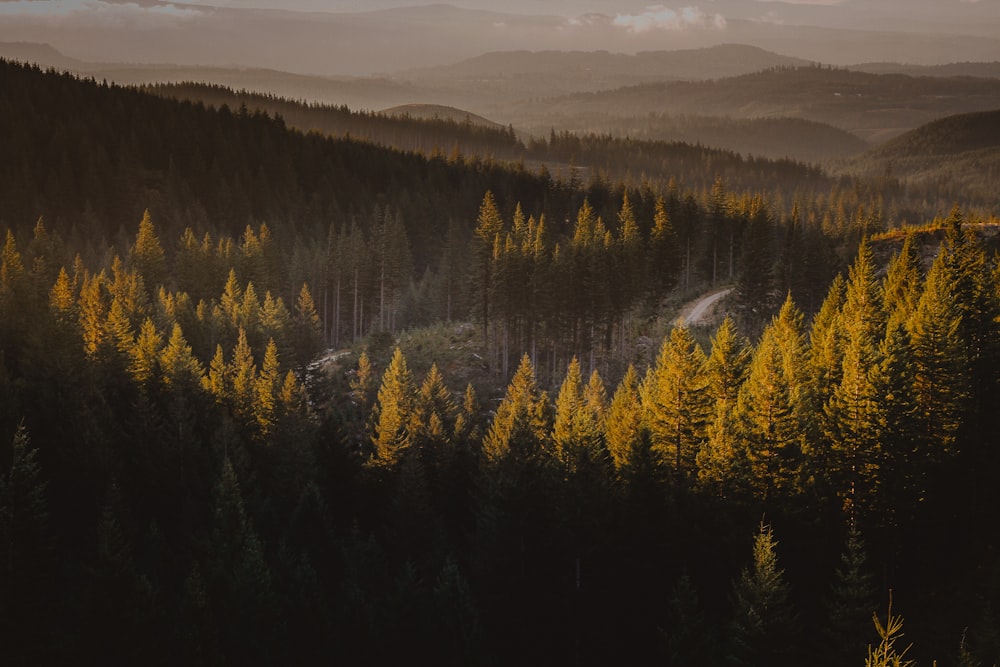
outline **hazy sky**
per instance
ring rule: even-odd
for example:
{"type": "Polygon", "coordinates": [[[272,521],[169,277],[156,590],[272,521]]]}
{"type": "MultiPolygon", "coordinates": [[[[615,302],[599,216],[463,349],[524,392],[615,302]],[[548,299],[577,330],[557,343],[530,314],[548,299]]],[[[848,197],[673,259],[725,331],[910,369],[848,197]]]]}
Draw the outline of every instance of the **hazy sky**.
{"type": "Polygon", "coordinates": [[[1000,60],[1000,0],[670,0],[618,0],[610,3],[595,0],[453,0],[449,5],[407,0],[195,0],[164,3],[156,0],[0,0],[0,42],[46,42],[69,56],[92,61],[115,62],[250,65],[312,73],[363,74],[454,62],[486,51],[566,49],[632,52],[640,50],[692,48],[727,42],[750,43],[790,55],[839,64],[876,60],[929,63],[963,60],[1000,60]]]}

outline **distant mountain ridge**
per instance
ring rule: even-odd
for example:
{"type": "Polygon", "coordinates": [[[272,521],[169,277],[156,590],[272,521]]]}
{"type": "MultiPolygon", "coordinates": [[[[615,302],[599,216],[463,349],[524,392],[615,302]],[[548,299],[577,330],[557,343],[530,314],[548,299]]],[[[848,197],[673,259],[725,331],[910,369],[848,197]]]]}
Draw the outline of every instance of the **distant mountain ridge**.
{"type": "Polygon", "coordinates": [[[656,81],[718,79],[740,75],[774,67],[809,65],[810,61],[774,53],[757,47],[739,44],[725,44],[706,48],[650,51],[631,54],[602,51],[513,51],[491,52],[447,66],[404,71],[394,76],[405,80],[457,84],[474,84],[501,83],[516,77],[522,86],[526,77],[535,83],[531,88],[540,92],[566,90],[590,91],[610,87],[615,88],[632,83],[656,81]]]}
{"type": "Polygon", "coordinates": [[[866,63],[850,66],[850,70],[875,74],[904,74],[912,76],[952,77],[961,76],[988,78],[1000,78],[1000,60],[991,62],[959,62],[940,65],[934,65],[926,66],[886,62],[866,63]]]}
{"type": "Polygon", "coordinates": [[[830,67],[814,66],[774,69],[718,81],[672,82],[639,85],[607,91],[571,95],[537,104],[534,113],[623,116],[635,116],[651,113],[712,115],[748,118],[791,116],[829,124],[852,132],[873,143],[948,115],[1000,108],[1000,80],[965,77],[914,77],[896,74],[878,75],[830,67]]]}
{"type": "Polygon", "coordinates": [[[0,42],[0,56],[14,61],[39,64],[44,67],[52,67],[64,69],[76,69],[89,64],[65,55],[47,43],[23,42],[0,42]]]}

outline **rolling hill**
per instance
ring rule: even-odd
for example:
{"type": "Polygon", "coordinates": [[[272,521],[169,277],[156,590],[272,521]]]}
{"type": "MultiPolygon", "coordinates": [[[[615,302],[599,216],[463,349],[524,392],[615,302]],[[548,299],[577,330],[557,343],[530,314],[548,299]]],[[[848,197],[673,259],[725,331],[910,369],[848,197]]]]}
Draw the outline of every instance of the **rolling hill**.
{"type": "Polygon", "coordinates": [[[847,162],[838,169],[842,172],[870,176],[889,174],[912,187],[934,187],[942,197],[972,196],[995,202],[999,201],[996,185],[1000,176],[1000,109],[991,111],[954,115],[930,123],[910,131],[847,162]]]}
{"type": "Polygon", "coordinates": [[[504,128],[500,124],[473,113],[449,106],[436,104],[408,104],[396,106],[378,111],[380,115],[397,118],[425,120],[450,122],[490,128],[504,128]]]}
{"type": "Polygon", "coordinates": [[[349,137],[401,150],[421,152],[427,154],[441,152],[497,156],[508,159],[518,159],[525,147],[508,128],[466,111],[441,105],[402,105],[378,112],[353,110],[344,105],[309,104],[276,96],[242,90],[236,91],[222,86],[188,82],[143,87],[145,91],[164,97],[197,102],[216,107],[227,106],[232,110],[244,106],[251,110],[264,112],[273,117],[280,116],[286,124],[303,132],[315,132],[334,137],[349,137]]]}
{"type": "Polygon", "coordinates": [[[827,124],[798,118],[737,118],[716,116],[652,114],[640,117],[597,115],[586,116],[542,117],[533,124],[528,123],[522,127],[531,134],[544,134],[547,127],[562,127],[574,133],[608,133],[616,137],[653,141],[681,142],[734,151],[742,154],[777,159],[786,158],[804,162],[819,163],[833,159],[842,159],[864,152],[870,145],[854,134],[827,124]]]}
{"type": "Polygon", "coordinates": [[[883,140],[941,117],[958,113],[989,110],[1000,107],[1000,80],[964,77],[915,77],[893,74],[878,75],[824,67],[775,69],[716,81],[659,83],[634,86],[596,93],[582,93],[538,102],[531,111],[538,116],[602,114],[619,117],[646,114],[697,114],[750,118],[791,116],[829,124],[851,132],[869,141],[883,140]]]}
{"type": "Polygon", "coordinates": [[[125,85],[179,84],[192,82],[217,85],[283,97],[333,105],[346,105],[356,109],[377,109],[427,100],[458,106],[461,100],[446,91],[429,91],[402,80],[390,80],[384,77],[316,76],[263,68],[241,67],[194,66],[170,64],[130,64],[110,62],[89,62],[69,57],[47,44],[19,43],[0,43],[0,57],[23,62],[35,63],[44,68],[51,67],[83,76],[125,85]]]}
{"type": "Polygon", "coordinates": [[[492,96],[504,95],[525,97],[546,96],[578,92],[592,92],[645,83],[682,80],[702,80],[736,76],[774,67],[809,65],[807,60],[780,55],[752,46],[738,44],[724,44],[706,48],[650,51],[631,54],[602,51],[520,51],[491,52],[447,66],[410,70],[398,73],[392,78],[435,88],[456,88],[492,96]]]}

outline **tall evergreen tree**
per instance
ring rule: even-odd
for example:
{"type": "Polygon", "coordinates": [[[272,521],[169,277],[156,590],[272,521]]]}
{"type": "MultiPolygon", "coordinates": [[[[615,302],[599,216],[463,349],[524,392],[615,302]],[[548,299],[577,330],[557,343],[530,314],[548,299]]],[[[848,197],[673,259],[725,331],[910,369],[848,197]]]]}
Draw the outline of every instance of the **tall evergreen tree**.
{"type": "MultiPolygon", "coordinates": [[[[842,275],[838,274],[831,283],[826,297],[814,318],[809,333],[809,372],[811,376],[811,393],[817,406],[826,405],[836,386],[840,384],[843,367],[843,349],[845,344],[841,312],[844,306],[846,285],[842,275]]],[[[821,422],[816,424],[818,428],[822,426],[821,422]]]]}
{"type": "Polygon", "coordinates": [[[56,627],[51,616],[54,590],[50,586],[54,578],[52,557],[53,541],[50,533],[47,484],[42,478],[37,449],[31,446],[27,430],[21,424],[14,435],[9,458],[11,467],[0,475],[0,636],[3,640],[5,653],[12,664],[38,664],[52,659],[53,637],[48,634],[56,627]]]}
{"type": "Polygon", "coordinates": [[[246,512],[243,497],[233,466],[227,457],[224,463],[221,477],[215,488],[213,523],[208,555],[209,562],[207,586],[210,604],[217,619],[223,650],[230,659],[246,662],[268,661],[274,654],[273,639],[277,636],[278,624],[271,572],[264,557],[263,546],[246,512]]]}
{"type": "Polygon", "coordinates": [[[359,357],[357,367],[351,376],[349,383],[349,398],[360,416],[359,421],[363,422],[371,413],[371,403],[377,379],[376,373],[366,352],[362,351],[359,357]]]}
{"type": "MultiPolygon", "coordinates": [[[[668,211],[666,201],[661,197],[656,200],[653,224],[650,236],[650,256],[649,260],[652,279],[652,297],[657,300],[669,292],[676,284],[678,273],[677,236],[668,211]]],[[[689,287],[685,282],[684,288],[689,287]]]]}
{"type": "Polygon", "coordinates": [[[296,300],[295,313],[293,318],[295,335],[294,340],[295,358],[300,365],[308,364],[322,347],[322,326],[308,284],[303,283],[296,300]]]}
{"type": "Polygon", "coordinates": [[[737,331],[733,319],[727,316],[717,330],[706,365],[707,384],[710,409],[709,420],[706,430],[706,442],[696,456],[699,481],[722,495],[728,482],[741,478],[740,463],[743,459],[737,439],[738,434],[734,417],[739,391],[745,380],[751,355],[749,344],[737,331]]]}
{"type": "Polygon", "coordinates": [[[477,280],[480,296],[479,305],[482,310],[484,348],[489,354],[489,321],[492,313],[491,306],[491,297],[493,290],[493,249],[495,240],[503,229],[503,220],[498,209],[492,191],[487,191],[484,196],[477,219],[475,233],[477,241],[477,280]]]}
{"type": "Polygon", "coordinates": [[[415,394],[412,376],[402,352],[397,346],[383,376],[377,396],[377,402],[373,412],[374,433],[371,438],[374,448],[370,464],[380,466],[393,467],[399,462],[403,451],[413,444],[412,422],[415,394]]]}
{"type": "Polygon", "coordinates": [[[870,248],[866,242],[862,242],[855,262],[850,271],[841,318],[845,343],[840,383],[835,386],[825,407],[831,451],[828,461],[829,474],[846,510],[852,513],[873,502],[878,485],[877,476],[882,455],[878,415],[880,403],[872,377],[872,371],[880,365],[879,348],[885,329],[885,318],[882,306],[881,287],[876,277],[870,248]]]}
{"type": "Polygon", "coordinates": [[[897,514],[907,508],[916,508],[926,483],[922,478],[929,471],[929,467],[920,463],[924,448],[914,387],[916,380],[915,358],[910,335],[903,323],[891,316],[879,351],[880,365],[872,370],[871,376],[876,398],[877,431],[880,435],[879,449],[881,454],[879,465],[884,474],[880,475],[881,499],[878,516],[889,525],[897,524],[902,519],[897,514]]]}
{"type": "Polygon", "coordinates": [[[961,213],[956,209],[951,215],[942,252],[959,320],[959,335],[964,345],[969,371],[968,409],[965,416],[969,432],[988,439],[991,435],[990,426],[1000,423],[991,411],[1000,408],[1000,386],[996,380],[1000,365],[1000,300],[995,289],[989,288],[992,279],[990,262],[974,228],[964,228],[961,213]]]}
{"type": "Polygon", "coordinates": [[[509,457],[522,461],[536,458],[540,453],[540,449],[546,441],[549,421],[546,397],[538,388],[533,365],[526,353],[522,358],[483,440],[482,448],[486,463],[496,465],[509,457]]]}
{"type": "Polygon", "coordinates": [[[640,383],[638,374],[634,366],[630,363],[611,401],[605,422],[605,441],[614,467],[620,471],[633,462],[640,440],[643,428],[643,409],[640,396],[640,383]]]}
{"type": "Polygon", "coordinates": [[[132,268],[141,275],[146,286],[151,289],[165,283],[167,277],[165,252],[156,234],[148,208],[143,214],[136,237],[135,242],[129,249],[129,262],[132,268]]]}
{"type": "Polygon", "coordinates": [[[669,337],[664,341],[655,366],[648,373],[642,387],[642,402],[654,452],[659,456],[662,465],[672,470],[678,479],[689,479],[695,475],[695,458],[704,438],[704,430],[709,407],[707,401],[704,353],[684,324],[674,325],[669,337]]]}
{"type": "Polygon", "coordinates": [[[570,363],[555,403],[555,416],[552,435],[554,454],[568,469],[573,470],[584,459],[594,460],[599,457],[603,448],[602,439],[602,419],[604,406],[600,396],[603,387],[595,387],[588,392],[583,384],[578,360],[574,357],[570,363]]]}
{"type": "Polygon", "coordinates": [[[906,235],[901,249],[890,261],[883,285],[885,309],[889,320],[895,320],[903,323],[907,322],[915,311],[920,297],[920,288],[923,278],[920,262],[916,247],[915,234],[911,232],[906,235]]]}
{"type": "Polygon", "coordinates": [[[797,418],[791,383],[788,378],[779,339],[779,329],[773,324],[766,329],[753,355],[747,379],[740,391],[736,407],[737,428],[745,445],[745,454],[749,467],[750,477],[747,481],[756,495],[765,499],[781,494],[797,492],[802,462],[802,429],[797,418]]]}
{"type": "Polygon", "coordinates": [[[734,616],[730,632],[730,657],[735,664],[756,665],[801,665],[797,654],[798,620],[790,602],[790,592],[783,570],[779,567],[776,550],[777,544],[771,527],[762,523],[754,540],[752,564],[743,570],[735,582],[733,594],[734,616]]]}
{"type": "Polygon", "coordinates": [[[826,663],[832,666],[847,664],[860,660],[867,646],[865,639],[869,632],[870,615],[875,605],[875,592],[872,574],[866,570],[865,545],[856,526],[851,526],[840,562],[840,567],[836,568],[834,579],[827,604],[829,619],[827,628],[828,642],[826,663]]]}
{"type": "Polygon", "coordinates": [[[669,606],[668,624],[661,631],[665,641],[667,664],[678,666],[700,663],[710,663],[714,652],[710,635],[706,627],[706,619],[696,591],[690,577],[685,573],[677,580],[669,606]]]}
{"type": "Polygon", "coordinates": [[[910,333],[914,358],[914,380],[913,391],[916,402],[917,416],[927,464],[941,461],[954,454],[958,433],[963,423],[968,405],[969,373],[967,352],[960,335],[961,315],[957,305],[951,276],[947,264],[946,251],[941,251],[927,275],[923,293],[908,326],[910,333]]]}

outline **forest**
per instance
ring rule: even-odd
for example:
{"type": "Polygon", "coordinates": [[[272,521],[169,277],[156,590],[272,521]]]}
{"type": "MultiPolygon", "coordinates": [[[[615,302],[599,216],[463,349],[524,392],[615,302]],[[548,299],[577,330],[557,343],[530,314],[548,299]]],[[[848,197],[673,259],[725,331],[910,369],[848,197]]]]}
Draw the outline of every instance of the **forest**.
{"type": "Polygon", "coordinates": [[[995,435],[1000,424],[1000,226],[986,207],[942,205],[929,184],[919,198],[893,178],[831,177],[817,167],[690,146],[554,133],[510,159],[452,151],[463,125],[398,118],[397,131],[446,137],[423,152],[292,128],[262,109],[213,107],[0,60],[0,632],[6,664],[386,664],[404,660],[443,664],[893,665],[987,666],[1000,662],[1000,452],[995,435]],[[734,289],[711,326],[673,319],[681,302],[722,286],[734,289]],[[623,173],[645,159],[651,165],[642,179],[623,173]]]}

